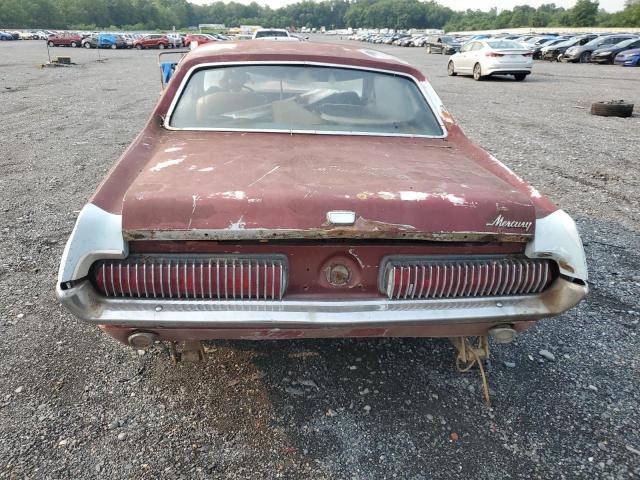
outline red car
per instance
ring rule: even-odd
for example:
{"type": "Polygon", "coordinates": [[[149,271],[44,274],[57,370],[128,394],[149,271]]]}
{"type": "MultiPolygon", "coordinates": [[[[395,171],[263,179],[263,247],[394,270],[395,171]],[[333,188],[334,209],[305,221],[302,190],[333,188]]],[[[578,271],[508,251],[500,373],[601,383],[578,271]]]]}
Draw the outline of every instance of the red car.
{"type": "Polygon", "coordinates": [[[76,47],[80,47],[82,42],[83,37],[76,33],[68,32],[64,32],[53,36],[50,36],[47,40],[49,47],[60,46],[76,47]]]}
{"type": "Polygon", "coordinates": [[[184,46],[189,47],[192,42],[197,42],[199,46],[207,43],[219,41],[216,38],[209,35],[203,34],[192,34],[186,36],[184,40],[184,46]]]}
{"type": "Polygon", "coordinates": [[[182,342],[190,353],[195,341],[218,338],[255,339],[334,337],[438,336],[443,337],[490,336],[506,342],[541,318],[557,315],[577,304],[587,293],[587,270],[583,248],[572,218],[464,135],[421,71],[382,52],[336,45],[291,42],[273,47],[272,42],[233,42],[191,50],[180,62],[148,122],[82,210],[62,256],[57,285],[58,298],[73,314],[138,349],[159,340],[182,342]]]}
{"type": "Polygon", "coordinates": [[[135,40],[133,46],[138,49],[156,48],[160,49],[171,48],[173,44],[170,40],[166,35],[158,34],[149,34],[141,37],[135,40]]]}

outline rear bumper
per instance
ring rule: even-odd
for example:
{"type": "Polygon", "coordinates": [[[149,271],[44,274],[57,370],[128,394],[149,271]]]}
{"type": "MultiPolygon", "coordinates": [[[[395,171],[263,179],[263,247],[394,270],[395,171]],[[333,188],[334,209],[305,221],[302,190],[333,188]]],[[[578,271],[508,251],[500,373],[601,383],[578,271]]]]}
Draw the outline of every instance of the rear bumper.
{"type": "Polygon", "coordinates": [[[382,327],[386,328],[439,325],[485,325],[487,329],[498,323],[512,323],[537,320],[564,312],[581,301],[589,287],[574,283],[560,277],[545,291],[538,295],[418,300],[388,300],[384,298],[369,300],[337,301],[293,300],[271,301],[225,301],[113,298],[99,295],[87,279],[64,291],[58,286],[57,293],[60,300],[73,314],[86,322],[103,326],[115,326],[142,329],[207,329],[238,330],[363,328],[382,327]]]}

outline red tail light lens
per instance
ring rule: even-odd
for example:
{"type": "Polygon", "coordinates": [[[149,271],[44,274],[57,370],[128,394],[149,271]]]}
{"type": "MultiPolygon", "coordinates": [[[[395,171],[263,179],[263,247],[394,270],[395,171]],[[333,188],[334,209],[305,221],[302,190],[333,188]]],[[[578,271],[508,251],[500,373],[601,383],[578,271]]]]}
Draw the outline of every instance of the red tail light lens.
{"type": "Polygon", "coordinates": [[[93,282],[98,291],[108,297],[234,300],[251,299],[277,300],[283,297],[286,287],[287,264],[286,257],[278,255],[259,255],[243,257],[230,256],[210,257],[201,256],[185,258],[176,255],[171,257],[141,256],[133,256],[123,260],[97,262],[93,267],[93,282]]]}
{"type": "Polygon", "coordinates": [[[493,51],[490,51],[485,53],[485,55],[489,57],[500,57],[504,56],[504,54],[498,53],[493,51]]]}
{"type": "Polygon", "coordinates": [[[540,293],[550,285],[557,275],[554,261],[539,259],[530,259],[523,257],[472,259],[445,259],[421,258],[395,259],[391,257],[384,262],[380,288],[391,299],[418,299],[516,295],[540,293]]]}

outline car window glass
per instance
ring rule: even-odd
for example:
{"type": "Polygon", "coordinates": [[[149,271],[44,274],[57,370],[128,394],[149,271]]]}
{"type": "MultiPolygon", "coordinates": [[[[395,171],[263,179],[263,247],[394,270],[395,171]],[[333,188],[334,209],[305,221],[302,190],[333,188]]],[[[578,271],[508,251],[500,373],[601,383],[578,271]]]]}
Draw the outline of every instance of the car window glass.
{"type": "Polygon", "coordinates": [[[474,42],[472,49],[474,51],[482,50],[483,46],[480,42],[474,42]]]}
{"type": "Polygon", "coordinates": [[[170,118],[170,127],[189,129],[219,129],[340,132],[365,132],[370,133],[439,136],[442,130],[435,116],[415,82],[405,77],[363,70],[325,67],[270,65],[254,65],[201,69],[191,76],[170,118]]]}

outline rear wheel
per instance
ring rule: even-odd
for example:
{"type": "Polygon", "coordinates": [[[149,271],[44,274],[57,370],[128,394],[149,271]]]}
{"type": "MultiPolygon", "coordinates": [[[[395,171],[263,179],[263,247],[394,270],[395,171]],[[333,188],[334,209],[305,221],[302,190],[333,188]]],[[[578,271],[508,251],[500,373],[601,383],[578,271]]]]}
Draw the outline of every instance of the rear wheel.
{"type": "Polygon", "coordinates": [[[587,52],[589,51],[585,52],[584,52],[581,54],[579,59],[580,63],[590,63],[591,61],[591,52],[587,52]]]}
{"type": "Polygon", "coordinates": [[[165,49],[165,45],[163,44],[159,44],[159,47],[158,48],[162,50],[165,49]]]}
{"type": "Polygon", "coordinates": [[[71,44],[71,48],[72,47],[74,48],[78,46],[76,42],[72,42],[71,44]]]}
{"type": "Polygon", "coordinates": [[[143,46],[142,48],[142,45],[138,44],[135,48],[139,50],[142,50],[143,46]]]}
{"type": "Polygon", "coordinates": [[[51,41],[49,41],[48,44],[49,47],[53,47],[55,46],[53,42],[51,41]]]}
{"type": "Polygon", "coordinates": [[[514,74],[514,77],[516,81],[523,81],[525,80],[527,75],[523,73],[517,73],[519,74],[514,74]]]}
{"type": "Polygon", "coordinates": [[[473,72],[473,76],[474,80],[478,81],[482,80],[482,76],[481,67],[479,63],[477,63],[474,65],[473,72]]]}
{"type": "Polygon", "coordinates": [[[427,45],[426,49],[426,53],[429,54],[433,53],[432,52],[431,47],[430,45],[427,45]]]}
{"type": "Polygon", "coordinates": [[[556,58],[557,62],[562,62],[563,58],[563,54],[561,53],[559,53],[556,58]]]}
{"type": "Polygon", "coordinates": [[[84,45],[84,48],[89,49],[91,48],[91,44],[88,42],[87,41],[84,45]]]}
{"type": "Polygon", "coordinates": [[[457,74],[455,71],[454,61],[449,61],[447,68],[447,72],[449,76],[456,76],[457,74]]]}
{"type": "Polygon", "coordinates": [[[117,45],[116,44],[112,44],[110,48],[112,49],[116,49],[117,47],[117,45]]]}

